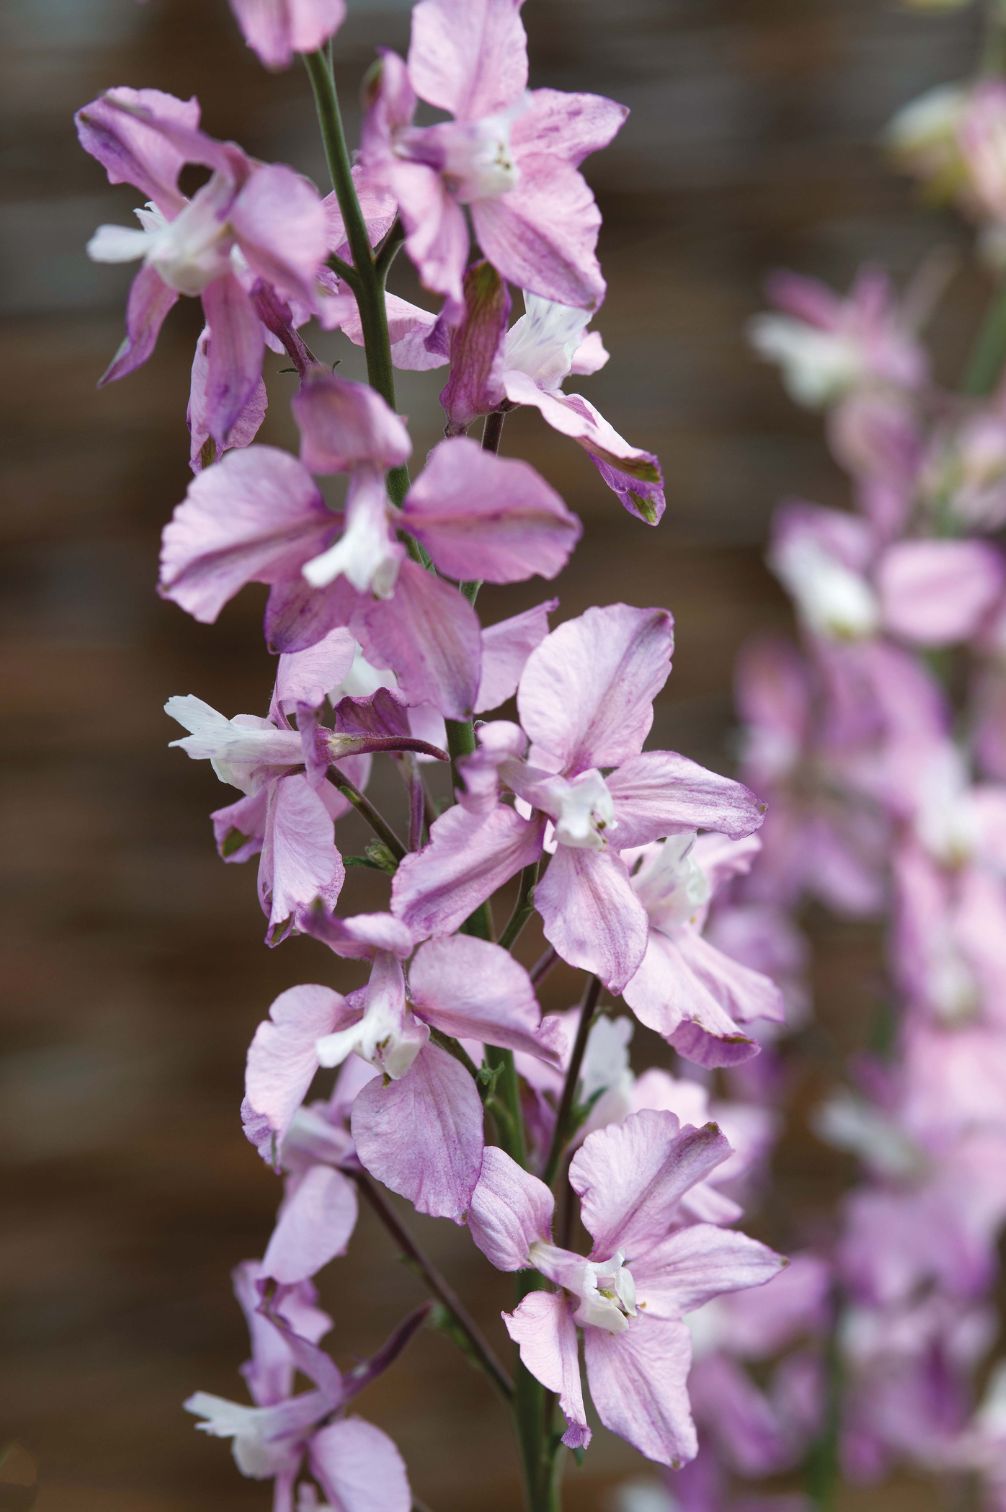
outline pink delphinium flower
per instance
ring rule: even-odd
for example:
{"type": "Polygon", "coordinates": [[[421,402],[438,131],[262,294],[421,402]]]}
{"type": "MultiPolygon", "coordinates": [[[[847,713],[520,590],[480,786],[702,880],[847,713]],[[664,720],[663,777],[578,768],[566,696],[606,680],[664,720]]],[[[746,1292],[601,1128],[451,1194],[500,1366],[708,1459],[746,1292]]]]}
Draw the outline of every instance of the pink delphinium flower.
{"type": "Polygon", "coordinates": [[[266,67],[276,69],[288,67],[295,54],[312,52],[320,48],[334,36],[345,18],[346,8],[345,0],[229,0],[246,41],[266,67]]]}
{"type": "Polygon", "coordinates": [[[564,1442],[577,1447],[589,1443],[577,1354],[577,1328],[582,1328],[588,1381],[600,1420],[649,1458],[674,1466],[694,1457],[697,1445],[685,1386],[692,1352],[684,1316],[717,1294],[765,1283],[784,1263],[779,1256],[746,1236],[706,1224],[680,1225],[679,1204],[688,1191],[731,1153],[716,1125],[682,1129],[672,1113],[643,1111],[614,1126],[592,1133],[571,1161],[570,1181],[580,1200],[582,1221],[595,1242],[587,1259],[553,1243],[551,1230],[554,1200],[549,1189],[494,1146],[486,1150],[468,1221],[474,1240],[496,1267],[505,1270],[535,1269],[560,1290],[531,1292],[505,1320],[526,1367],[550,1390],[557,1392],[567,1424],[564,1442]]]}

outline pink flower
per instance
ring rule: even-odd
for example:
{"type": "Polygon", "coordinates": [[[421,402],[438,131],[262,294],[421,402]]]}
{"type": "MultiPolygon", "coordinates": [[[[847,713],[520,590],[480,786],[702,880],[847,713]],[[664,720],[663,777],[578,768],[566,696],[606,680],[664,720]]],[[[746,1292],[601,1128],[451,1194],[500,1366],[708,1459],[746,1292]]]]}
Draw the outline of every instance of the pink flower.
{"type": "Polygon", "coordinates": [[[645,1111],[590,1135],[572,1161],[569,1179],[580,1200],[581,1219],[595,1242],[586,1259],[553,1243],[551,1231],[554,1200],[548,1188],[495,1147],[487,1148],[468,1223],[476,1243],[498,1269],[514,1271],[531,1267],[560,1289],[532,1291],[504,1320],[527,1368],[558,1398],[568,1426],[563,1441],[574,1448],[589,1443],[577,1350],[577,1327],[582,1328],[589,1389],[601,1421],[649,1458],[674,1467],[694,1457],[697,1444],[685,1386],[692,1352],[685,1315],[718,1294],[765,1283],[784,1263],[779,1256],[746,1236],[706,1224],[680,1225],[679,1204],[688,1191],[731,1153],[715,1125],[681,1129],[673,1113],[645,1111]]]}
{"type": "Polygon", "coordinates": [[[669,674],[673,634],[667,613],[616,605],[592,610],[552,632],[529,656],[516,694],[522,726],[489,725],[480,734],[480,750],[462,765],[469,791],[466,806],[450,810],[432,825],[430,844],[399,867],[393,890],[393,912],[424,934],[448,934],[508,878],[543,855],[546,823],[551,826],[556,849],[533,895],[546,937],[566,962],[597,974],[609,989],[619,993],[641,965],[650,931],[645,907],[633,886],[622,852],[703,826],[735,837],[752,832],[762,820],[759,806],[748,790],[672,752],[641,752],[652,721],[652,701],[669,674]],[[496,802],[496,783],[503,782],[531,817],[496,802]]]}
{"type": "Polygon", "coordinates": [[[625,119],[625,109],[602,97],[545,90],[527,92],[527,40],[519,15],[522,0],[424,0],[415,7],[407,67],[394,53],[385,53],[371,88],[360,161],[368,180],[395,195],[406,230],[406,248],[427,287],[447,297],[449,319],[459,316],[469,243],[466,208],[482,251],[503,277],[546,298],[589,309],[601,303],[604,287],[595,253],[600,217],[592,195],[578,168],[585,156],[608,144],[625,119]],[[454,117],[427,128],[412,125],[417,96],[454,117]]]}
{"type": "Polygon", "coordinates": [[[276,69],[287,68],[295,55],[317,51],[338,31],[345,17],[345,0],[229,0],[247,43],[267,68],[276,69]]]}
{"type": "Polygon", "coordinates": [[[285,166],[254,164],[236,145],[218,143],[198,129],[199,105],[155,90],[111,89],[77,113],[77,129],[82,146],[104,166],[112,184],[128,182],[149,200],[139,212],[140,229],[100,226],[88,246],[89,256],[101,262],[143,261],[128,298],[126,340],[101,382],[108,382],[130,373],[151,355],[163,320],[180,295],[201,298],[209,332],[206,372],[199,379],[200,425],[222,450],[237,427],[248,427],[249,406],[256,405],[266,338],[249,290],[256,277],[311,309],[317,299],[317,278],[328,250],[324,209],[314,186],[285,166]],[[210,169],[211,176],[190,201],[177,189],[180,170],[190,162],[210,169]]]}

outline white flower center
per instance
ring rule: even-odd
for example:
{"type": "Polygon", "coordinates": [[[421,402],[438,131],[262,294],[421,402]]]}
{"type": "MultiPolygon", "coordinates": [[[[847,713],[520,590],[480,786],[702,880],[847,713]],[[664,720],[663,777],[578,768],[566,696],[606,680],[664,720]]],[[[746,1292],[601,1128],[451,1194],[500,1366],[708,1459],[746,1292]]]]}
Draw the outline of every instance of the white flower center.
{"type": "Polygon", "coordinates": [[[693,831],[670,837],[648,855],[633,880],[634,888],[655,927],[668,931],[695,917],[708,901],[712,891],[708,877],[694,857],[693,849],[697,834],[693,831]]]}
{"type": "Polygon", "coordinates": [[[822,407],[853,387],[862,374],[864,365],[858,344],[846,336],[816,328],[788,316],[767,314],[755,318],[749,325],[749,340],[760,356],[779,365],[783,382],[791,398],[804,407],[815,409],[822,407]]]}
{"type": "Polygon", "coordinates": [[[443,132],[444,153],[442,171],[458,200],[463,203],[501,196],[513,189],[519,181],[519,173],[510,148],[510,115],[501,113],[470,123],[453,123],[443,132]]]}
{"type": "Polygon", "coordinates": [[[637,1316],[636,1288],[634,1278],[624,1264],[624,1253],[619,1251],[605,1261],[591,1261],[545,1241],[537,1240],[530,1245],[529,1258],[534,1267],[578,1300],[573,1319],[582,1326],[598,1328],[617,1334],[625,1331],[630,1318],[637,1316]]]}
{"type": "Polygon", "coordinates": [[[504,369],[523,372],[541,386],[551,390],[558,389],[570,372],[575,354],[582,342],[585,330],[591,318],[591,312],[564,306],[524,291],[525,312],[507,332],[504,347],[504,369]]]}
{"type": "Polygon", "coordinates": [[[823,636],[844,640],[866,639],[877,632],[880,621],[879,605],[870,586],[860,574],[847,567],[814,542],[800,540],[778,554],[774,563],[778,576],[795,598],[800,612],[812,630],[823,636]]]}
{"type": "Polygon", "coordinates": [[[607,844],[607,834],[616,826],[614,800],[601,774],[594,768],[569,781],[558,779],[555,784],[555,808],[553,814],[556,840],[561,844],[576,848],[603,850],[607,844]]]}

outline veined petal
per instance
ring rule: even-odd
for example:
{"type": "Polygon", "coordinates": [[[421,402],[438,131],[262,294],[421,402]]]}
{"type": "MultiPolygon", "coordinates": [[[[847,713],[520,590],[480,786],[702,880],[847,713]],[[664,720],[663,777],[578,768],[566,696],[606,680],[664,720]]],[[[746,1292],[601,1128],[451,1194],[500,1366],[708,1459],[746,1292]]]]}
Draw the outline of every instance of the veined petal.
{"type": "Polygon", "coordinates": [[[179,297],[161,278],[154,268],[145,265],[137,274],[132,283],[127,301],[126,322],[126,337],[100,381],[101,386],[130,374],[148,359],[154,349],[163,321],[179,297]]]}
{"type": "Polygon", "coordinates": [[[464,317],[450,332],[450,374],[439,400],[454,431],[464,430],[474,419],[497,408],[505,397],[503,382],[503,351],[511,302],[507,286],[489,262],[481,261],[470,266],[464,277],[464,317]]]}
{"type": "Polygon", "coordinates": [[[452,113],[461,120],[472,120],[501,111],[522,95],[528,79],[527,38],[519,15],[524,0],[422,0],[414,9],[407,71],[413,87],[421,98],[452,113]]]}
{"type": "Polygon", "coordinates": [[[350,1011],[345,998],[320,984],[289,988],[273,1002],[267,1019],[258,1026],[249,1049],[246,1076],[246,1097],[252,1111],[266,1120],[273,1140],[278,1148],[318,1069],[316,1045],[318,1039],[334,1030],[350,1011]]]}
{"type": "Polygon", "coordinates": [[[673,621],[667,611],[616,605],[592,609],[553,630],[529,657],[517,693],[520,721],[536,749],[533,760],[570,776],[586,768],[616,766],[639,753],[652,724],[652,702],[669,676],[673,643],[673,621]]]}
{"type": "Polygon", "coordinates": [[[540,1009],[527,970],[499,945],[470,936],[458,935],[429,941],[418,949],[409,971],[410,997],[416,1012],[429,1023],[452,1037],[478,1040],[491,1045],[524,1051],[559,1066],[562,1048],[543,1029],[540,1009]]]}
{"type": "Polygon", "coordinates": [[[535,889],[534,904],[543,921],[544,935],[566,963],[597,974],[611,992],[620,992],[640,964],[647,945],[647,913],[632,888],[627,869],[619,857],[610,853],[560,845],[535,889]]]}
{"type": "Polygon", "coordinates": [[[603,1423],[649,1459],[676,1468],[695,1457],[698,1445],[686,1387],[691,1358],[691,1340],[686,1324],[641,1317],[636,1318],[624,1332],[616,1334],[595,1327],[585,1332],[585,1358],[592,1400],[603,1423]]]}
{"type": "Polygon", "coordinates": [[[456,804],[437,819],[430,828],[430,842],[422,851],[406,857],[399,865],[392,887],[392,912],[420,935],[452,934],[476,908],[519,871],[541,855],[543,823],[525,821],[511,809],[500,805],[485,818],[456,804]]]}
{"type": "Polygon", "coordinates": [[[676,753],[655,750],[631,757],[605,779],[615,803],[615,826],[612,832],[613,843],[623,850],[646,844],[669,835],[699,829],[715,831],[735,839],[751,834],[763,821],[764,807],[745,786],[711,771],[676,753]]]}
{"type": "Polygon", "coordinates": [[[158,120],[174,119],[189,130],[197,130],[200,114],[199,103],[194,97],[186,101],[157,90],[120,87],[108,92],[112,99],[122,100],[145,109],[150,119],[142,119],[114,108],[105,94],[81,108],[75,118],[78,135],[82,147],[104,167],[111,184],[129,183],[167,214],[178,209],[185,203],[177,187],[178,177],[186,157],[156,126],[158,120]]]}
{"type": "Polygon", "coordinates": [[[483,1117],[480,1096],[468,1071],[446,1051],[428,1043],[402,1078],[384,1084],[376,1077],[358,1093],[352,1109],[351,1126],[359,1160],[374,1177],[411,1202],[417,1211],[462,1223],[479,1177],[483,1148],[483,1117]]]}
{"type": "Polygon", "coordinates": [[[547,89],[531,90],[525,109],[516,118],[511,129],[511,141],[516,151],[554,156],[577,166],[590,154],[607,146],[621,128],[629,114],[628,108],[606,97],[587,93],[570,93],[547,89]]]}
{"type": "Polygon", "coordinates": [[[254,446],[230,452],[220,462],[196,476],[163,535],[160,590],[203,623],[213,623],[225,603],[250,581],[275,582],[297,573],[303,561],[319,549],[340,523],[326,508],[311,477],[298,461],[276,448],[254,446]]]}
{"type": "Polygon", "coordinates": [[[526,1171],[501,1149],[489,1145],[483,1152],[481,1174],[473,1195],[467,1222],[474,1242],[496,1268],[505,1271],[517,1271],[530,1265],[529,1250],[534,1241],[550,1242],[555,1200],[546,1184],[526,1171]]]}
{"type": "Polygon", "coordinates": [[[628,1116],[622,1123],[591,1132],[572,1160],[569,1181],[581,1199],[581,1219],[594,1240],[594,1253],[603,1257],[622,1250],[633,1270],[641,1257],[665,1238],[675,1220],[680,1198],[728,1157],[732,1149],[715,1124],[680,1129],[677,1118],[669,1112],[646,1109],[628,1116]]]}
{"type": "Polygon", "coordinates": [[[282,293],[302,300],[310,307],[314,304],[316,275],[325,263],[328,246],[328,230],[323,202],[311,182],[284,165],[263,165],[256,167],[229,210],[229,223],[241,250],[251,269],[282,293]]]}
{"type": "Polygon", "coordinates": [[[404,694],[412,702],[433,704],[446,718],[463,719],[470,717],[480,678],[481,645],[479,621],[473,608],[455,587],[408,560],[401,567],[392,600],[367,602],[351,626],[361,641],[365,636],[368,659],[377,665],[390,667],[395,673],[404,694]]]}
{"type": "Polygon", "coordinates": [[[741,1233],[706,1223],[695,1223],[669,1235],[635,1264],[633,1271],[640,1301],[646,1304],[647,1316],[655,1318],[680,1318],[718,1295],[762,1285],[776,1275],[788,1262],[766,1246],[741,1233]]]}
{"type": "Polygon", "coordinates": [[[587,1448],[592,1436],[585,1417],[577,1344],[577,1333],[568,1302],[563,1294],[534,1291],[526,1296],[512,1314],[503,1313],[503,1321],[511,1338],[518,1346],[522,1363],[548,1390],[557,1394],[567,1425],[562,1441],[570,1448],[587,1448]]]}
{"type": "Polygon", "coordinates": [[[548,616],[558,605],[558,599],[551,599],[531,609],[482,630],[482,670],[475,710],[477,714],[494,710],[514,694],[530,653],[548,634],[548,616]]]}
{"type": "Polygon", "coordinates": [[[969,638],[1001,597],[1006,577],[1006,567],[1001,551],[990,543],[974,540],[906,540],[889,547],[878,566],[877,583],[885,623],[891,632],[922,646],[940,646],[969,638]]]}
{"type": "MultiPolygon", "coordinates": [[[[189,402],[186,417],[190,432],[190,465],[195,473],[219,458],[219,448],[210,435],[208,399],[209,391],[209,356],[210,332],[205,327],[197,342],[192,367],[189,402]]],[[[228,433],[227,449],[246,447],[251,444],[262,424],[267,410],[267,394],[264,381],[260,378],[250,398],[228,433]]]]}
{"type": "Polygon", "coordinates": [[[236,277],[226,276],[210,283],[203,291],[201,296],[210,337],[205,396],[205,420],[208,431],[220,448],[227,447],[232,430],[238,425],[261,380],[265,342],[262,326],[250,298],[236,277]]]}
{"type": "Polygon", "coordinates": [[[313,1276],[334,1258],[345,1253],[357,1221],[358,1203],[354,1184],[339,1171],[325,1165],[315,1165],[298,1178],[293,1178],[262,1261],[262,1273],[283,1285],[294,1285],[313,1276]]]}
{"type": "Polygon", "coordinates": [[[671,1043],[684,1058],[707,1067],[738,1064],[758,1054],[758,1046],[743,1031],[708,985],[695,974],[680,948],[682,940],[673,939],[657,931],[651,931],[646,951],[640,966],[623,990],[624,999],[640,1021],[671,1043]]]}
{"type": "Polygon", "coordinates": [[[595,253],[601,217],[590,188],[577,169],[557,158],[538,155],[522,157],[519,164],[520,179],[517,187],[499,197],[480,199],[471,205],[473,223],[482,251],[503,277],[522,288],[560,303],[593,310],[603,301],[605,285],[595,253]]]}
{"type": "Polygon", "coordinates": [[[295,53],[308,53],[318,50],[337,32],[345,17],[345,0],[230,0],[231,6],[248,46],[253,49],[264,66],[271,69],[280,69],[288,67],[295,53]]]}
{"type": "Polygon", "coordinates": [[[424,545],[440,571],[458,580],[479,579],[497,583],[517,582],[535,574],[551,579],[563,568],[581,532],[579,521],[566,508],[561,499],[529,464],[517,459],[502,458],[482,449],[473,439],[459,436],[442,441],[430,454],[426,466],[404,501],[402,525],[424,545]]]}
{"type": "Polygon", "coordinates": [[[411,443],[404,422],[369,385],[342,378],[318,367],[307,374],[291,404],[301,437],[301,460],[311,473],[322,475],[348,472],[361,467],[384,470],[404,463],[410,455],[411,443]]]}
{"type": "Polygon", "coordinates": [[[339,1512],[409,1512],[412,1502],[405,1464],[392,1440],[379,1429],[360,1418],[349,1417],[324,1425],[311,1439],[309,1449],[310,1468],[326,1497],[339,1512]]]}
{"type": "Polygon", "coordinates": [[[336,906],[345,878],[345,868],[334,839],[332,819],[321,797],[303,774],[291,774],[273,785],[259,874],[259,897],[269,921],[267,943],[276,944],[294,929],[304,930],[306,914],[316,905],[329,912],[336,906]]]}

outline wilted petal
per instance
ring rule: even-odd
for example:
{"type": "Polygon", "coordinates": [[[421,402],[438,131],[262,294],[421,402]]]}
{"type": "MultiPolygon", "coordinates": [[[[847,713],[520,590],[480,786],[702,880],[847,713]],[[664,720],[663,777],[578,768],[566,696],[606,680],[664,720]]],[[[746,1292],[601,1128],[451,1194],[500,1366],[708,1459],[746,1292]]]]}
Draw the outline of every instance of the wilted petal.
{"type": "Polygon", "coordinates": [[[291,403],[301,437],[301,460],[312,473],[323,475],[345,472],[361,467],[385,469],[403,464],[411,453],[411,443],[404,423],[370,385],[342,378],[321,367],[308,373],[291,403]]]}
{"type": "Polygon", "coordinates": [[[467,1221],[474,1243],[497,1269],[514,1272],[529,1266],[529,1247],[536,1241],[551,1242],[551,1230],[555,1199],[546,1185],[521,1167],[501,1149],[491,1145],[484,1150],[480,1177],[472,1199],[467,1221]]]}
{"type": "Polygon", "coordinates": [[[480,1096],[467,1069],[445,1051],[428,1043],[402,1078],[384,1083],[375,1078],[359,1092],[352,1108],[351,1128],[359,1159],[368,1171],[391,1190],[408,1199],[418,1211],[462,1223],[479,1176],[483,1147],[483,1117],[480,1096]]]}
{"type": "Polygon", "coordinates": [[[576,1327],[564,1294],[533,1291],[526,1296],[512,1314],[503,1313],[503,1320],[511,1338],[518,1346],[522,1363],[548,1390],[557,1394],[567,1425],[562,1442],[572,1448],[586,1448],[590,1443],[591,1431],[587,1425],[583,1402],[576,1327]]]}
{"type": "Polygon", "coordinates": [[[744,785],[713,772],[676,753],[655,750],[631,757],[605,779],[615,803],[616,822],[612,830],[612,841],[621,849],[630,849],[673,834],[699,829],[715,831],[735,839],[750,834],[762,824],[764,807],[744,785]]]}
{"type": "Polygon", "coordinates": [[[885,623],[890,632],[925,646],[938,646],[970,638],[1000,597],[1004,584],[1004,564],[1001,552],[989,543],[970,540],[912,540],[895,543],[884,555],[878,567],[877,581],[885,623]]]}
{"type": "Polygon", "coordinates": [[[548,616],[558,605],[558,599],[551,599],[525,612],[482,629],[482,661],[481,678],[475,708],[477,714],[495,709],[514,694],[530,653],[548,634],[548,616]]]}
{"type": "Polygon", "coordinates": [[[356,1223],[358,1207],[356,1192],[352,1182],[340,1172],[327,1166],[316,1165],[300,1177],[292,1179],[262,1263],[262,1273],[283,1285],[293,1285],[310,1277],[337,1256],[345,1253],[356,1223]]]}
{"type": "Polygon", "coordinates": [[[210,282],[201,296],[210,337],[205,395],[205,422],[210,435],[222,450],[228,445],[230,433],[239,423],[260,382],[265,344],[262,326],[249,296],[236,278],[229,276],[210,282]]]}
{"type": "Polygon", "coordinates": [[[280,69],[287,67],[295,53],[308,53],[318,50],[336,33],[345,18],[345,0],[230,0],[231,6],[246,41],[267,68],[280,69]]]}
{"type": "Polygon", "coordinates": [[[325,1495],[339,1512],[409,1512],[412,1500],[405,1465],[393,1441],[379,1429],[359,1418],[349,1417],[326,1425],[313,1435],[309,1448],[309,1466],[325,1495]]]}
{"type": "Polygon", "coordinates": [[[378,665],[392,668],[405,695],[411,702],[431,704],[447,718],[464,719],[471,715],[479,685],[481,654],[480,626],[474,609],[456,588],[412,562],[403,563],[392,600],[367,603],[354,623],[366,637],[369,660],[378,665]]]}
{"type": "Polygon", "coordinates": [[[665,1238],[634,1265],[633,1272],[640,1301],[646,1303],[647,1318],[679,1318],[721,1294],[759,1286],[772,1279],[786,1264],[785,1260],[766,1246],[743,1234],[706,1223],[694,1223],[665,1238]]]}
{"type": "Polygon", "coordinates": [[[410,998],[417,1013],[429,1023],[452,1037],[477,1040],[493,1045],[527,1052],[559,1065],[561,1049],[543,1029],[540,1009],[527,970],[500,946],[471,936],[458,935],[426,942],[417,952],[409,970],[410,998]]]}
{"type": "Polygon", "coordinates": [[[686,1324],[639,1317],[620,1335],[596,1328],[585,1331],[585,1357],[592,1400],[603,1423],[649,1459],[675,1468],[694,1457],[698,1446],[686,1386],[691,1359],[691,1340],[686,1324]]]}
{"type": "Polygon", "coordinates": [[[666,611],[618,604],[590,610],[552,631],[529,658],[518,689],[518,707],[522,725],[536,748],[533,760],[570,775],[593,766],[616,766],[639,753],[652,724],[652,702],[668,678],[673,647],[673,620],[666,611]]]}
{"type": "Polygon", "coordinates": [[[529,154],[519,161],[520,180],[516,188],[498,197],[478,200],[471,205],[472,220],[481,249],[503,277],[519,287],[566,305],[593,310],[604,300],[605,285],[595,253],[601,217],[589,186],[576,168],[556,158],[529,154]]]}
{"type": "Polygon", "coordinates": [[[430,842],[422,851],[406,857],[399,865],[392,887],[392,911],[420,935],[452,934],[474,910],[520,870],[540,856],[543,824],[523,820],[511,809],[500,805],[485,818],[456,805],[439,817],[430,828],[430,842]]]}
{"type": "Polygon", "coordinates": [[[441,107],[463,120],[472,120],[501,111],[519,97],[526,87],[528,75],[527,41],[520,15],[523,0],[423,0],[414,8],[408,64],[409,77],[417,94],[429,103],[441,107]]]}
{"type": "Polygon", "coordinates": [[[440,571],[458,580],[479,579],[500,584],[521,581],[535,574],[551,579],[563,568],[582,530],[578,521],[566,508],[561,499],[530,465],[520,460],[502,458],[482,449],[474,440],[459,435],[441,442],[431,453],[424,470],[408,494],[403,507],[403,527],[422,543],[440,571]]]}
{"type": "Polygon", "coordinates": [[[619,993],[638,968],[646,948],[647,922],[646,911],[632,888],[627,869],[620,858],[610,853],[560,845],[534,892],[534,904],[542,919],[545,937],[565,962],[596,974],[611,991],[619,993]]]}
{"type": "Polygon", "coordinates": [[[631,1115],[621,1123],[590,1133],[570,1165],[570,1183],[581,1199],[581,1219],[594,1240],[594,1252],[605,1257],[620,1249],[638,1258],[665,1238],[675,1218],[680,1198],[728,1157],[732,1149],[715,1124],[680,1130],[677,1118],[671,1113],[646,1109],[631,1115]]]}
{"type": "Polygon", "coordinates": [[[162,545],[160,591],[202,622],[213,623],[225,603],[250,581],[274,582],[297,573],[304,560],[321,548],[340,523],[326,508],[310,475],[294,458],[276,448],[255,446],[229,452],[220,462],[196,476],[165,530],[162,545]]]}
{"type": "Polygon", "coordinates": [[[266,1121],[277,1147],[306,1095],[318,1067],[316,1043],[319,1038],[333,1031],[347,1013],[346,999],[320,984],[290,988],[276,999],[269,1010],[270,1016],[259,1025],[249,1048],[246,1075],[246,1097],[251,1109],[266,1121]]]}
{"type": "Polygon", "coordinates": [[[452,429],[463,430],[476,418],[497,408],[505,397],[503,382],[503,349],[511,303],[507,286],[489,262],[474,263],[467,271],[464,280],[464,317],[450,332],[450,376],[440,395],[440,401],[452,429]]]}

